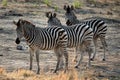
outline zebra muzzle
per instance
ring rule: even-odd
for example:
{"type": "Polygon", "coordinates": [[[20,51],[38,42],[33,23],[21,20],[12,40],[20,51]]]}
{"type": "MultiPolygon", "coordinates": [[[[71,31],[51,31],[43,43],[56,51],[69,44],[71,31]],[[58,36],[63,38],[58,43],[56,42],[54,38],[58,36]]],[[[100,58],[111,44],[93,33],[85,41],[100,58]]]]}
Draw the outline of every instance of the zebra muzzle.
{"type": "Polygon", "coordinates": [[[15,43],[18,44],[20,43],[19,37],[18,39],[17,37],[15,43]]]}

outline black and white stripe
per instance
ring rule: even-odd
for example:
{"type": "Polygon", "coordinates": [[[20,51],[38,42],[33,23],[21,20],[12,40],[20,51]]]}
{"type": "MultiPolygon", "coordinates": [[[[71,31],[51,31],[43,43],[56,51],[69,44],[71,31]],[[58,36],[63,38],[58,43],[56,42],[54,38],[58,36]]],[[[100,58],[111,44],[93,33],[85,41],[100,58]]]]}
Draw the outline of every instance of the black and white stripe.
{"type": "MultiPolygon", "coordinates": [[[[91,28],[89,27],[87,26],[89,25],[83,24],[76,24],[72,26],[68,27],[61,24],[60,20],[56,17],[56,13],[48,12],[46,13],[46,17],[48,17],[48,25],[49,27],[53,26],[51,27],[55,26],[59,26],[63,28],[67,33],[68,37],[68,46],[66,47],[71,48],[75,47],[77,52],[78,52],[80,51],[81,48],[81,50],[82,54],[81,52],[81,57],[79,61],[75,67],[78,67],[82,59],[82,58],[84,51],[88,50],[89,55],[89,59],[90,57],[90,53],[91,55],[90,50],[91,50],[90,47],[91,42],[92,44],[93,38],[93,32],[91,28]]],[[[90,59],[89,60],[89,64],[88,62],[89,66],[92,65],[90,63],[90,59]]],[[[79,55],[76,55],[76,59],[77,57],[79,55]]],[[[75,53],[77,54],[79,53],[75,53]]]]}
{"type": "Polygon", "coordinates": [[[34,27],[36,26],[31,23],[25,20],[19,19],[19,21],[17,22],[14,21],[14,23],[17,27],[16,32],[17,30],[17,35],[20,35],[18,36],[17,36],[16,43],[19,44],[20,42],[20,38],[24,37],[26,40],[26,41],[30,48],[30,71],[32,68],[32,59],[33,59],[32,57],[35,52],[36,56],[36,57],[38,68],[37,72],[38,74],[40,69],[39,64],[39,53],[38,51],[39,49],[44,50],[49,50],[53,49],[57,57],[57,63],[55,71],[56,72],[58,68],[61,56],[62,56],[62,54],[64,55],[66,62],[65,61],[66,66],[65,67],[65,71],[67,70],[68,66],[68,56],[67,49],[66,51],[68,37],[66,32],[65,31],[65,30],[60,27],[50,27],[44,28],[34,27]]]}
{"type": "Polygon", "coordinates": [[[67,7],[65,4],[64,9],[66,11],[65,15],[66,23],[68,26],[81,23],[88,25],[89,25],[89,28],[90,26],[93,30],[94,35],[93,38],[95,46],[95,51],[91,59],[92,60],[93,60],[96,54],[97,39],[100,38],[101,41],[104,49],[104,53],[103,62],[105,59],[105,52],[107,49],[107,45],[105,40],[105,36],[107,31],[107,26],[103,20],[97,19],[84,20],[82,21],[78,20],[74,12],[74,8],[72,5],[70,8],[69,4],[67,7]]]}

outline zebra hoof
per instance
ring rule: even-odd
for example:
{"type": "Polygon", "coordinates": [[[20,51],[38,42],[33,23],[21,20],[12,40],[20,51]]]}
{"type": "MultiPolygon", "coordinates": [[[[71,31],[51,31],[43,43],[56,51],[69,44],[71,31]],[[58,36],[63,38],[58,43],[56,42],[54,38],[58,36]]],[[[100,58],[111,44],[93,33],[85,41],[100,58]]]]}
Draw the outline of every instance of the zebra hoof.
{"type": "Polygon", "coordinates": [[[66,71],[68,70],[64,70],[64,73],[68,72],[66,71]]]}
{"type": "Polygon", "coordinates": [[[104,58],[102,61],[106,61],[104,58]]]}
{"type": "Polygon", "coordinates": [[[57,73],[56,69],[55,71],[54,69],[53,73],[57,73]]]}
{"type": "Polygon", "coordinates": [[[76,68],[80,68],[77,66],[73,67],[76,68]]]}
{"type": "Polygon", "coordinates": [[[32,70],[31,66],[29,69],[30,70],[32,70]]]}
{"type": "Polygon", "coordinates": [[[89,60],[94,61],[94,59],[92,58],[89,60]]]}
{"type": "Polygon", "coordinates": [[[40,74],[40,72],[37,72],[37,74],[40,74]]]}
{"type": "Polygon", "coordinates": [[[77,63],[77,60],[74,60],[72,61],[77,63]]]}

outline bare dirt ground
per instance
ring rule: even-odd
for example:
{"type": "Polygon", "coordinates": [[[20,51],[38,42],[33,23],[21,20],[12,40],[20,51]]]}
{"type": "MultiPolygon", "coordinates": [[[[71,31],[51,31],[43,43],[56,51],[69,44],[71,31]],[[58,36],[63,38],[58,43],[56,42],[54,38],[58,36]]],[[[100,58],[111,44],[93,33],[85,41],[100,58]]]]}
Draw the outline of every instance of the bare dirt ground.
{"type": "MultiPolygon", "coordinates": [[[[27,70],[28,68],[29,70],[29,55],[28,48],[26,48],[26,44],[24,40],[23,41],[20,45],[24,46],[24,50],[17,50],[16,47],[17,45],[15,44],[16,34],[15,30],[16,26],[12,23],[14,21],[12,20],[18,21],[18,19],[22,18],[32,22],[33,23],[38,26],[42,27],[46,27],[47,23],[47,19],[45,16],[45,12],[50,11],[55,11],[55,9],[51,7],[49,7],[42,3],[37,4],[35,3],[17,3],[13,2],[12,4],[10,1],[6,7],[0,6],[0,67],[4,68],[7,72],[11,72],[22,68],[27,70]]],[[[88,70],[89,69],[86,70],[85,68],[87,61],[88,58],[86,54],[82,64],[80,65],[80,69],[78,69],[78,74],[82,74],[83,72],[87,71],[91,72],[92,76],[96,76],[98,79],[96,80],[102,80],[105,78],[109,80],[120,80],[120,1],[116,2],[116,4],[114,0],[109,0],[112,1],[105,4],[93,5],[92,6],[88,4],[82,6],[82,8],[76,10],[76,14],[79,19],[83,19],[91,17],[97,17],[103,19],[108,25],[108,29],[106,37],[107,45],[108,43],[108,48],[109,52],[106,52],[106,57],[107,57],[106,61],[103,62],[102,60],[103,50],[100,41],[98,41],[99,45],[98,43],[97,55],[95,59],[96,60],[92,62],[92,67],[88,70]]],[[[52,72],[50,71],[55,68],[56,62],[56,57],[52,51],[41,51],[40,54],[40,62],[41,70],[46,73],[52,72]]],[[[64,4],[69,4],[73,1],[71,0],[63,0],[59,1],[55,0],[52,0],[52,4],[57,5],[55,4],[59,4],[58,7],[57,13],[59,18],[63,24],[65,24],[64,15],[64,10],[62,9],[64,4]]],[[[74,53],[72,48],[70,51],[69,49],[69,59],[70,57],[69,69],[74,68],[75,63],[71,60],[74,58],[74,53]]],[[[35,72],[37,68],[36,62],[34,58],[33,71],[35,72]]],[[[2,80],[1,76],[0,79],[1,80],[2,80]]],[[[90,80],[94,80],[96,79],[92,79],[90,80]]]]}

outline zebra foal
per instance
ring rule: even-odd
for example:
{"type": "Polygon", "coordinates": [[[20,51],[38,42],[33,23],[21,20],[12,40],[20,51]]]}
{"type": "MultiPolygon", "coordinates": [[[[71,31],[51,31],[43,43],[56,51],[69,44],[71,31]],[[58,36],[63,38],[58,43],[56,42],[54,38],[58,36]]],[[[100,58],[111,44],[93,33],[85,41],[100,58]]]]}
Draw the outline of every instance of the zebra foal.
{"type": "Polygon", "coordinates": [[[87,51],[89,56],[88,65],[89,66],[91,66],[90,58],[91,54],[91,48],[90,46],[93,40],[93,33],[91,28],[89,27],[87,26],[89,25],[81,24],[76,25],[78,24],[69,27],[62,25],[60,21],[56,16],[57,15],[56,13],[48,12],[47,11],[46,16],[48,19],[48,27],[54,26],[58,26],[63,28],[67,33],[68,37],[68,42],[67,46],[68,48],[72,48],[75,47],[76,51],[76,59],[77,57],[79,52],[81,51],[81,57],[80,57],[78,62],[75,67],[75,68],[79,68],[78,67],[80,64],[82,60],[84,52],[87,51]]]}
{"type": "Polygon", "coordinates": [[[39,52],[40,48],[42,50],[49,50],[53,49],[57,57],[57,63],[56,67],[54,71],[55,73],[58,69],[59,63],[62,55],[64,55],[65,59],[65,72],[68,68],[68,54],[66,49],[67,45],[67,38],[68,40],[67,33],[64,31],[65,30],[59,27],[55,27],[41,28],[37,27],[31,23],[25,20],[21,19],[19,19],[18,22],[13,21],[13,23],[17,26],[16,31],[17,33],[16,44],[19,44],[22,37],[24,37],[26,41],[29,46],[30,50],[30,68],[28,69],[32,70],[32,66],[33,56],[35,52],[37,64],[38,70],[37,68],[37,73],[38,75],[40,70],[39,61],[39,52]]]}
{"type": "Polygon", "coordinates": [[[105,37],[107,30],[107,26],[104,21],[103,21],[99,19],[92,19],[84,21],[82,21],[78,20],[74,12],[74,8],[72,5],[71,7],[68,5],[69,6],[65,5],[64,4],[64,9],[66,12],[65,13],[65,17],[66,23],[68,26],[81,23],[88,25],[89,25],[89,28],[90,26],[93,30],[94,35],[93,36],[93,40],[95,48],[95,50],[93,51],[95,51],[92,57],[91,56],[91,60],[94,60],[96,53],[97,39],[99,38],[100,39],[103,46],[104,51],[103,60],[104,62],[106,60],[105,53],[107,49],[107,44],[105,38],[105,37]]]}

